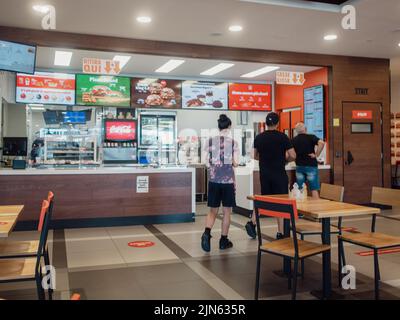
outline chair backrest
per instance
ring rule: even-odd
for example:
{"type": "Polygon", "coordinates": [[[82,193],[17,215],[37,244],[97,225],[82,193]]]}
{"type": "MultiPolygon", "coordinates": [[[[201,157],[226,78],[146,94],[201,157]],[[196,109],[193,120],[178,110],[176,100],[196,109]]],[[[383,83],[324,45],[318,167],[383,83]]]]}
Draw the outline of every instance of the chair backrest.
{"type": "Polygon", "coordinates": [[[46,200],[43,200],[41,209],[39,218],[38,229],[39,232],[42,232],[43,230],[45,220],[45,216],[47,215],[50,203],[46,200]]]}
{"type": "Polygon", "coordinates": [[[340,202],[343,202],[344,192],[344,187],[342,186],[335,185],[323,183],[321,185],[320,197],[324,199],[340,202]]]}
{"type": "Polygon", "coordinates": [[[298,214],[297,207],[295,199],[281,199],[273,197],[263,196],[254,196],[254,205],[256,217],[257,231],[259,246],[262,246],[262,240],[260,220],[260,215],[285,219],[290,220],[291,230],[292,228],[294,246],[296,255],[298,255],[298,246],[296,232],[296,227],[295,222],[298,218],[298,214]]]}
{"type": "Polygon", "coordinates": [[[373,187],[372,192],[371,199],[371,203],[379,205],[394,206],[400,206],[400,190],[396,189],[392,189],[377,187],[373,187]]]}

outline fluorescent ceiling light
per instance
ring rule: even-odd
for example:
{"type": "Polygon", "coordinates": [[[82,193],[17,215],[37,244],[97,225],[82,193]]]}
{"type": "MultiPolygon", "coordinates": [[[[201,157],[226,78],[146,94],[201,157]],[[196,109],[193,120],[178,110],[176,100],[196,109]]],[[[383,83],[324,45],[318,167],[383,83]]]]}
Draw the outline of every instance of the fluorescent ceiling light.
{"type": "Polygon", "coordinates": [[[131,56],[117,55],[113,58],[113,61],[118,61],[120,65],[120,69],[122,69],[128,62],[131,58],[131,56]]]}
{"type": "Polygon", "coordinates": [[[201,75],[212,76],[225,70],[230,68],[234,66],[234,64],[230,63],[221,63],[201,73],[201,75]]]}
{"type": "Polygon", "coordinates": [[[71,62],[72,55],[73,53],[69,51],[58,51],[58,49],[55,53],[55,56],[54,65],[59,66],[69,66],[71,62]]]}
{"type": "Polygon", "coordinates": [[[155,71],[155,72],[162,73],[168,73],[175,69],[185,62],[185,60],[177,60],[171,59],[173,60],[170,60],[162,66],[155,71]]]}
{"type": "Polygon", "coordinates": [[[271,66],[267,66],[267,67],[262,68],[249,73],[245,74],[240,77],[245,78],[253,78],[258,76],[261,75],[274,71],[280,69],[280,67],[271,66]]]}
{"type": "Polygon", "coordinates": [[[233,25],[229,27],[229,31],[234,32],[239,32],[243,30],[243,27],[239,25],[233,25]]]}
{"type": "Polygon", "coordinates": [[[151,22],[152,20],[152,18],[148,16],[140,16],[135,19],[140,23],[142,23],[146,24],[151,22]]]}
{"type": "Polygon", "coordinates": [[[49,6],[45,5],[35,5],[33,6],[33,10],[34,10],[41,13],[48,13],[50,9],[49,6]]]}
{"type": "Polygon", "coordinates": [[[324,38],[324,40],[328,41],[332,41],[337,39],[338,37],[337,35],[333,34],[328,34],[330,35],[325,35],[324,38]]]}

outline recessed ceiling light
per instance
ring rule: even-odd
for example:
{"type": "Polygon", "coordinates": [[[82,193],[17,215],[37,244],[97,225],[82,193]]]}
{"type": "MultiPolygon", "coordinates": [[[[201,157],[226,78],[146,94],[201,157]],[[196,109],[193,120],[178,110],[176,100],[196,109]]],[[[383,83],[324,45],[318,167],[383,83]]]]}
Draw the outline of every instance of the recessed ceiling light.
{"type": "Polygon", "coordinates": [[[234,66],[234,64],[230,63],[221,63],[201,73],[201,75],[212,76],[225,70],[230,68],[234,66]]]}
{"type": "Polygon", "coordinates": [[[128,63],[131,58],[131,56],[117,55],[113,58],[113,61],[118,61],[120,65],[120,69],[121,69],[128,63]]]}
{"type": "Polygon", "coordinates": [[[274,71],[280,69],[280,67],[271,66],[267,66],[267,67],[262,68],[249,73],[245,74],[240,77],[245,78],[253,78],[258,76],[261,75],[274,71]]]}
{"type": "Polygon", "coordinates": [[[69,66],[71,62],[72,55],[73,53],[69,51],[58,51],[58,49],[55,53],[55,57],[54,64],[56,66],[69,66]]]}
{"type": "Polygon", "coordinates": [[[175,69],[185,62],[185,60],[177,60],[173,59],[171,60],[170,60],[162,66],[155,71],[155,72],[162,73],[168,73],[175,69]]]}
{"type": "Polygon", "coordinates": [[[400,43],[398,45],[400,48],[400,43]]]}
{"type": "Polygon", "coordinates": [[[45,5],[35,5],[31,8],[36,11],[42,13],[48,13],[50,9],[49,6],[45,5]]]}
{"type": "Polygon", "coordinates": [[[333,34],[328,34],[330,35],[325,35],[324,38],[324,40],[328,41],[332,41],[337,39],[338,37],[337,35],[333,34]]]}
{"type": "Polygon", "coordinates": [[[151,22],[152,20],[152,18],[148,16],[140,16],[135,19],[140,23],[146,24],[151,22]]]}
{"type": "Polygon", "coordinates": [[[229,31],[234,32],[239,32],[243,30],[243,27],[239,25],[233,25],[229,27],[229,31]]]}

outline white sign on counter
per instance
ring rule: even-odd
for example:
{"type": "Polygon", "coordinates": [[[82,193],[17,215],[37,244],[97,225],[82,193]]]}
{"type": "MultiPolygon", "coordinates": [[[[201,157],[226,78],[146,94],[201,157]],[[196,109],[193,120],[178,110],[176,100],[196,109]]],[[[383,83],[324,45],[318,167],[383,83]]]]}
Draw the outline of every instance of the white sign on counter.
{"type": "Polygon", "coordinates": [[[149,193],[149,176],[137,176],[136,188],[136,192],[139,193],[149,193]]]}

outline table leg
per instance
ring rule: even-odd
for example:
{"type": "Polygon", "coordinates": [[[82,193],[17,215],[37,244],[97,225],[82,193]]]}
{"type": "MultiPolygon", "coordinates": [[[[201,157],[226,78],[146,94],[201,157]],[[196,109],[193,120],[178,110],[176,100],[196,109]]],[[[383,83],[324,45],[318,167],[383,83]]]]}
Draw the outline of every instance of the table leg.
{"type": "MultiPolygon", "coordinates": [[[[332,283],[331,270],[331,250],[323,252],[323,298],[328,300],[331,296],[332,283]]],[[[323,244],[331,245],[331,235],[330,231],[331,229],[330,222],[330,218],[326,218],[322,219],[322,238],[323,244]]]]}

